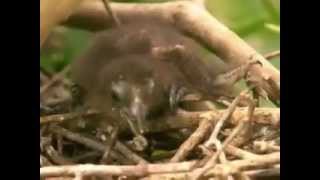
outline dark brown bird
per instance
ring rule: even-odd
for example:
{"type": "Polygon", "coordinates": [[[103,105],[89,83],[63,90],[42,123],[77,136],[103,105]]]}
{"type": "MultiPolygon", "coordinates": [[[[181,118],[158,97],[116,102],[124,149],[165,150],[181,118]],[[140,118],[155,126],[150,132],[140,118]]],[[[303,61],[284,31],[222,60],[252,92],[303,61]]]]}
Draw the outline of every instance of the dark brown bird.
{"type": "Polygon", "coordinates": [[[98,33],[90,46],[83,56],[74,62],[72,66],[72,80],[82,89],[84,102],[88,106],[104,112],[112,119],[128,122],[134,134],[138,135],[143,133],[143,121],[150,120],[154,117],[169,112],[174,112],[180,100],[188,93],[197,93],[209,98],[219,96],[226,92],[214,86],[213,80],[221,70],[209,69],[208,67],[200,57],[201,48],[197,43],[183,35],[178,31],[169,25],[161,22],[143,21],[133,23],[123,24],[119,27],[98,33]]]}

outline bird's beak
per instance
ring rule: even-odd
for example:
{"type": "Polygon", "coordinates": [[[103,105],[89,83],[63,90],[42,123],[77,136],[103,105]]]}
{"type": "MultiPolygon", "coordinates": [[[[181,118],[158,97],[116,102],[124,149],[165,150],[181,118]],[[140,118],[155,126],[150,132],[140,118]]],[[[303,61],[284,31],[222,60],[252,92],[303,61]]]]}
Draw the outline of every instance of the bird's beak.
{"type": "Polygon", "coordinates": [[[146,107],[139,98],[135,98],[132,104],[131,103],[130,111],[134,119],[134,122],[137,130],[141,136],[144,132],[144,122],[146,118],[146,111],[147,111],[146,107]]]}
{"type": "Polygon", "coordinates": [[[134,101],[129,108],[130,109],[127,108],[121,111],[122,116],[127,122],[132,132],[135,136],[134,140],[133,138],[134,147],[136,150],[141,151],[145,149],[148,145],[148,143],[147,139],[143,136],[144,132],[144,127],[143,122],[145,121],[146,117],[146,109],[144,105],[144,104],[139,101],[134,101]]]}

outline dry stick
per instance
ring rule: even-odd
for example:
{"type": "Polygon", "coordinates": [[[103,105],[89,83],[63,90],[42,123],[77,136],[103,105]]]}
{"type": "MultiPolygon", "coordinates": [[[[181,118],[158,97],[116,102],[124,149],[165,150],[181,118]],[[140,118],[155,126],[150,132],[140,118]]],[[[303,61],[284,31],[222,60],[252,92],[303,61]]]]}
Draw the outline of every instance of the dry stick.
{"type": "Polygon", "coordinates": [[[110,0],[102,0],[102,1],[107,12],[110,16],[116,26],[119,26],[120,25],[120,21],[116,15],[115,15],[110,6],[109,1],[110,0]]]}
{"type": "MultiPolygon", "coordinates": [[[[88,138],[84,137],[79,134],[71,132],[63,128],[56,126],[53,129],[52,127],[52,131],[58,134],[60,134],[66,138],[70,139],[71,140],[82,144],[88,147],[99,151],[104,153],[106,149],[106,146],[101,143],[95,141],[88,138]]],[[[117,141],[114,148],[118,151],[129,160],[134,163],[138,163],[142,162],[147,163],[147,161],[142,158],[135,153],[133,152],[124,145],[121,143],[117,141]]],[[[119,154],[112,150],[111,149],[110,155],[112,158],[119,159],[119,154]]],[[[122,158],[122,163],[124,159],[122,158]]]]}
{"type": "MultiPolygon", "coordinates": [[[[216,161],[219,156],[219,155],[229,143],[231,143],[236,136],[237,135],[239,134],[242,129],[243,131],[243,129],[248,122],[249,124],[252,119],[255,107],[253,103],[250,103],[248,109],[248,114],[246,122],[245,120],[241,121],[224,142],[221,147],[217,147],[217,151],[215,155],[206,163],[206,165],[197,172],[196,173],[194,179],[196,179],[196,180],[202,177],[202,176],[208,169],[213,168],[216,164],[217,163],[216,161]]],[[[248,92],[248,90],[244,90],[237,98],[241,99],[239,98],[244,98],[245,96],[248,92]]],[[[216,139],[217,139],[216,136],[210,136],[212,137],[216,139]]],[[[209,139],[209,143],[211,140],[213,139],[209,139]]],[[[214,135],[215,132],[211,133],[214,135]]]]}
{"type": "MultiPolygon", "coordinates": [[[[219,141],[217,137],[225,121],[229,119],[232,114],[235,110],[237,106],[237,105],[241,99],[243,93],[239,93],[241,94],[235,98],[231,104],[228,109],[217,123],[209,139],[205,143],[205,147],[209,147],[213,145],[214,144],[218,150],[222,148],[221,142],[219,141]]],[[[224,152],[222,151],[219,156],[220,161],[223,163],[227,161],[226,157],[224,152]]]]}
{"type": "MultiPolygon", "coordinates": [[[[205,175],[208,176],[213,177],[222,174],[234,174],[240,172],[238,171],[243,171],[246,175],[246,170],[256,169],[267,168],[273,165],[280,163],[280,153],[274,153],[270,154],[264,155],[259,155],[258,157],[254,159],[236,160],[221,164],[218,164],[205,175]]],[[[185,172],[177,173],[171,172],[173,173],[159,174],[152,174],[145,179],[176,179],[189,180],[188,176],[189,177],[193,177],[192,176],[194,172],[185,172]]]]}
{"type": "Polygon", "coordinates": [[[228,145],[225,149],[225,152],[229,154],[237,157],[243,159],[254,159],[259,157],[260,156],[253,153],[249,152],[239,148],[232,145],[228,145]]]}
{"type": "Polygon", "coordinates": [[[68,18],[73,11],[74,13],[74,11],[82,1],[83,0],[70,0],[66,1],[62,0],[56,0],[52,1],[48,0],[41,0],[40,7],[40,49],[43,44],[47,38],[53,28],[62,21],[68,18]]]}
{"type": "Polygon", "coordinates": [[[87,152],[78,156],[74,157],[72,157],[72,161],[75,162],[79,162],[86,159],[93,157],[97,157],[101,155],[102,154],[96,151],[89,151],[91,152],[87,152]]]}
{"type": "Polygon", "coordinates": [[[231,161],[227,163],[223,164],[219,164],[214,167],[214,168],[209,170],[205,175],[206,176],[214,176],[221,173],[230,174],[238,173],[238,172],[250,169],[256,169],[270,167],[270,165],[274,165],[280,163],[280,153],[272,153],[270,154],[264,155],[260,155],[260,156],[254,159],[239,160],[231,161]]]}
{"type": "Polygon", "coordinates": [[[251,136],[252,132],[250,131],[252,127],[252,123],[253,115],[256,105],[255,101],[251,98],[247,97],[243,98],[249,103],[247,114],[248,123],[246,123],[241,133],[242,134],[239,134],[238,138],[235,138],[230,144],[230,145],[239,146],[243,145],[244,143],[248,141],[248,140],[251,136]]]}
{"type": "Polygon", "coordinates": [[[243,173],[244,172],[237,172],[236,174],[235,172],[234,179],[237,180],[251,180],[251,179],[248,175],[243,173]]]}
{"type": "Polygon", "coordinates": [[[255,150],[259,152],[277,151],[280,151],[280,146],[275,145],[274,142],[270,141],[272,142],[260,141],[256,141],[253,143],[254,149],[255,150]]]}
{"type": "Polygon", "coordinates": [[[212,123],[208,120],[205,120],[200,122],[199,126],[193,133],[179,148],[175,155],[171,158],[170,162],[178,162],[184,160],[189,154],[203,139],[212,127],[212,123]]]}
{"type": "Polygon", "coordinates": [[[243,121],[237,125],[237,126],[223,143],[220,149],[218,149],[214,156],[210,158],[208,162],[207,162],[203,168],[199,169],[193,173],[193,175],[192,179],[197,180],[201,178],[204,173],[206,173],[207,170],[208,172],[208,169],[212,168],[216,165],[217,161],[218,158],[220,154],[223,150],[225,146],[229,144],[237,134],[241,131],[244,126],[245,122],[243,121]]]}
{"type": "Polygon", "coordinates": [[[241,98],[241,95],[238,95],[233,101],[226,112],[222,115],[221,119],[219,120],[215,126],[213,131],[209,139],[205,142],[205,146],[208,147],[212,146],[216,142],[218,134],[220,131],[225,121],[228,120],[235,110],[241,98]]]}
{"type": "MultiPolygon", "coordinates": [[[[223,151],[220,153],[219,160],[221,163],[224,163],[228,161],[227,159],[224,151],[223,151]]],[[[216,139],[215,146],[216,144],[217,149],[223,148],[222,147],[222,145],[220,140],[216,139]]]]}
{"type": "MultiPolygon", "coordinates": [[[[219,156],[219,159],[220,163],[227,163],[228,161],[226,157],[226,155],[224,151],[222,151],[219,156]]],[[[224,179],[227,180],[234,180],[234,178],[228,174],[221,174],[219,178],[222,180],[224,179]]],[[[216,138],[215,144],[217,148],[217,149],[221,149],[222,147],[221,141],[217,139],[216,138]]]]}
{"type": "Polygon", "coordinates": [[[280,56],[280,50],[276,50],[278,51],[275,51],[268,53],[264,55],[265,59],[270,60],[276,57],[280,56]]]}
{"type": "Polygon", "coordinates": [[[45,149],[46,153],[54,163],[61,165],[70,165],[75,164],[72,161],[60,155],[59,154],[51,145],[49,146],[50,145],[46,146],[45,145],[45,149]]]}
{"type": "Polygon", "coordinates": [[[61,135],[57,135],[56,140],[57,138],[57,150],[59,154],[62,154],[63,152],[63,137],[61,135]]]}
{"type": "MultiPolygon", "coordinates": [[[[186,174],[189,173],[190,175],[190,170],[196,165],[196,161],[192,161],[188,162],[175,163],[157,164],[142,164],[129,166],[103,165],[98,165],[86,164],[82,165],[62,166],[56,166],[46,167],[40,168],[40,177],[68,176],[73,176],[77,173],[81,173],[86,176],[104,176],[108,175],[125,176],[141,176],[150,175],[153,177],[163,174],[165,176],[178,178],[179,177],[183,177],[180,179],[186,179],[186,174]]],[[[221,174],[221,170],[227,168],[228,166],[231,172],[236,172],[240,170],[248,170],[248,169],[265,167],[279,163],[280,163],[280,153],[271,153],[273,154],[261,155],[255,159],[237,160],[233,161],[223,164],[219,164],[209,171],[206,175],[211,176],[221,174]]]]}
{"type": "MultiPolygon", "coordinates": [[[[146,122],[146,133],[167,131],[171,129],[192,128],[197,126],[201,121],[206,120],[211,120],[220,119],[227,110],[216,110],[197,112],[187,112],[179,110],[176,116],[163,117],[157,121],[146,122]]],[[[264,125],[270,125],[278,128],[280,124],[280,108],[256,108],[254,114],[253,123],[264,125]]],[[[71,113],[52,115],[40,117],[40,124],[57,123],[67,121],[72,119],[77,118],[82,115],[83,116],[89,118],[92,116],[99,114],[97,111],[88,111],[83,114],[75,113],[71,113]]],[[[237,108],[230,119],[230,124],[234,125],[238,124],[247,114],[247,108],[237,108]]],[[[122,132],[130,127],[120,127],[122,132]]],[[[216,122],[212,122],[213,124],[216,122]]]]}
{"type": "MultiPolygon", "coordinates": [[[[184,1],[175,1],[175,2],[144,4],[136,4],[132,3],[128,4],[114,3],[109,3],[113,11],[122,19],[130,17],[140,18],[141,17],[155,17],[174,24],[176,27],[189,34],[194,38],[213,51],[222,59],[232,66],[238,66],[246,63],[251,60],[258,60],[263,64],[262,66],[256,65],[252,66],[249,71],[250,76],[255,78],[249,78],[248,80],[252,83],[265,90],[272,100],[278,100],[280,96],[280,72],[268,61],[261,55],[251,47],[242,39],[212,16],[209,12],[192,2],[184,1]],[[272,88],[267,81],[269,79],[273,79],[277,85],[277,89],[272,88]]],[[[80,8],[69,18],[67,24],[88,29],[98,30],[107,27],[106,22],[111,22],[111,16],[108,17],[104,7],[102,7],[100,3],[91,0],[83,2],[80,8]]]]}
{"type": "MultiPolygon", "coordinates": [[[[248,129],[251,124],[254,111],[256,104],[255,104],[253,99],[249,98],[247,98],[245,99],[249,102],[248,113],[248,123],[247,123],[244,125],[248,128],[244,128],[245,133],[243,133],[241,134],[245,136],[249,134],[247,132],[248,130],[248,129]]],[[[250,180],[249,176],[239,171],[239,172],[235,174],[234,178],[237,180],[250,180]]],[[[242,141],[239,143],[235,145],[241,145],[244,140],[248,138],[246,137],[244,137],[240,139],[242,141]]],[[[235,144],[234,141],[233,142],[229,143],[234,145],[235,144]]]]}
{"type": "Polygon", "coordinates": [[[46,157],[41,154],[40,155],[40,167],[45,166],[51,166],[52,164],[46,157]]]}
{"type": "Polygon", "coordinates": [[[96,111],[88,111],[86,112],[76,112],[60,114],[51,115],[40,117],[40,125],[51,123],[60,123],[77,118],[82,117],[89,117],[93,115],[97,115],[99,113],[96,111]]]}
{"type": "Polygon", "coordinates": [[[66,176],[73,176],[78,173],[82,174],[84,176],[100,176],[113,175],[118,176],[122,175],[131,176],[143,176],[151,174],[167,173],[174,172],[185,172],[189,171],[194,166],[195,162],[183,162],[179,163],[157,164],[140,164],[132,166],[128,166],[106,165],[94,165],[90,164],[70,166],[56,166],[40,168],[40,177],[66,176]]]}
{"type": "Polygon", "coordinates": [[[56,83],[62,80],[67,72],[70,70],[70,65],[67,65],[64,69],[57,74],[55,74],[49,82],[43,85],[40,89],[40,95],[42,95],[48,91],[49,88],[50,90],[50,86],[51,87],[56,83]]]}
{"type": "Polygon", "coordinates": [[[280,165],[278,166],[273,167],[275,168],[263,169],[255,170],[245,171],[244,173],[249,176],[252,177],[261,177],[276,176],[280,176],[280,165]]]}
{"type": "Polygon", "coordinates": [[[83,176],[82,173],[76,173],[75,176],[74,180],[83,180],[83,176]]]}
{"type": "Polygon", "coordinates": [[[108,146],[107,146],[105,151],[101,159],[100,163],[103,164],[108,162],[109,156],[110,153],[117,140],[118,132],[119,132],[119,128],[116,126],[113,130],[113,131],[110,138],[110,142],[108,146]]]}
{"type": "MultiPolygon", "coordinates": [[[[104,152],[105,150],[105,146],[102,144],[91,139],[84,137],[79,134],[71,132],[63,128],[56,126],[50,130],[54,132],[54,133],[59,134],[68,139],[81,144],[92,149],[97,150],[101,152],[104,152]]],[[[110,154],[113,159],[116,159],[122,163],[128,163],[128,160],[118,153],[114,151],[113,150],[110,154]]],[[[133,163],[132,161],[131,163],[133,163]]]]}

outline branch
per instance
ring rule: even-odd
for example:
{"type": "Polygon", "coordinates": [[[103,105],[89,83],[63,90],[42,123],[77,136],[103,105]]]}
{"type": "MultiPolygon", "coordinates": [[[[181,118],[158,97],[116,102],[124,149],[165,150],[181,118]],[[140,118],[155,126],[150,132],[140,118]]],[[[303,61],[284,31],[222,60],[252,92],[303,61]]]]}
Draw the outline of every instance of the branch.
{"type": "Polygon", "coordinates": [[[141,164],[133,166],[128,166],[106,165],[94,165],[90,164],[70,166],[64,166],[48,167],[40,168],[40,177],[59,176],[73,176],[79,173],[85,176],[98,176],[115,175],[120,176],[118,175],[135,176],[145,176],[150,174],[154,174],[174,172],[185,172],[190,171],[193,166],[196,162],[183,162],[179,163],[159,164],[141,164]]]}
{"type": "Polygon", "coordinates": [[[56,1],[48,0],[40,0],[40,47],[46,39],[51,30],[58,24],[68,18],[68,16],[72,14],[73,10],[78,7],[82,0],[67,0],[69,1],[61,0],[54,0],[56,1]]]}
{"type": "MultiPolygon", "coordinates": [[[[118,176],[122,175],[127,176],[141,176],[152,175],[148,177],[158,176],[156,177],[165,176],[173,176],[173,174],[175,178],[187,179],[187,175],[190,175],[190,172],[195,165],[196,165],[196,161],[192,161],[188,162],[175,163],[155,164],[144,164],[124,166],[110,165],[98,165],[86,164],[82,165],[60,166],[56,166],[44,167],[40,168],[40,177],[68,176],[73,176],[76,174],[80,174],[86,176],[101,176],[114,175],[118,176]]],[[[213,175],[221,174],[221,171],[229,171],[231,175],[233,171],[234,172],[238,172],[238,170],[249,170],[256,167],[265,167],[276,164],[280,163],[280,153],[274,153],[266,155],[260,155],[255,159],[237,160],[228,162],[223,164],[218,164],[205,175],[215,176],[213,175]]]]}
{"type": "MultiPolygon", "coordinates": [[[[146,127],[145,130],[146,133],[151,132],[160,132],[165,130],[176,129],[195,127],[197,127],[200,122],[204,120],[208,120],[214,124],[222,117],[226,110],[217,110],[198,112],[188,112],[180,110],[176,116],[164,117],[160,119],[153,121],[146,121],[145,124],[146,127]]],[[[256,108],[253,115],[252,122],[253,123],[265,125],[270,125],[276,127],[280,126],[280,108],[256,108]]],[[[248,108],[237,108],[233,114],[228,122],[234,125],[236,125],[244,119],[247,115],[248,108]]]]}
{"type": "MultiPolygon", "coordinates": [[[[108,146],[93,140],[85,137],[79,134],[71,132],[66,129],[56,126],[50,130],[57,134],[58,134],[70,140],[74,141],[101,152],[104,153],[105,151],[108,146]]],[[[130,160],[129,161],[134,163],[138,163],[142,162],[143,163],[147,163],[147,161],[142,158],[118,141],[115,144],[114,149],[111,150],[110,155],[113,159],[117,159],[123,163],[129,163],[126,161],[130,160]],[[119,155],[116,151],[119,151],[122,155],[119,155]],[[126,159],[124,160],[122,156],[123,155],[126,159]]]]}
{"type": "Polygon", "coordinates": [[[270,60],[276,57],[280,56],[280,50],[276,50],[278,51],[275,51],[265,54],[264,57],[269,60],[270,60]]]}
{"type": "Polygon", "coordinates": [[[187,140],[181,145],[176,153],[170,160],[170,162],[178,162],[185,159],[189,154],[205,137],[208,133],[211,128],[212,130],[212,124],[209,120],[205,120],[200,122],[199,126],[187,140]]]}
{"type": "MultiPolygon", "coordinates": [[[[210,121],[214,124],[224,115],[227,110],[216,110],[197,112],[188,112],[179,110],[176,116],[162,117],[162,118],[149,121],[145,121],[145,133],[151,133],[160,132],[172,129],[176,129],[197,127],[201,121],[206,120],[210,121]]],[[[258,124],[275,126],[276,127],[280,126],[280,108],[256,108],[254,112],[252,122],[258,124]]],[[[40,117],[40,124],[45,124],[55,122],[62,122],[70,120],[77,118],[81,116],[84,117],[89,118],[98,114],[98,112],[93,111],[89,111],[83,114],[71,113],[52,115],[40,117]]],[[[247,116],[248,108],[237,108],[233,113],[228,122],[234,125],[238,124],[241,120],[247,116]]],[[[125,125],[120,127],[120,132],[127,131],[129,127],[126,127],[125,125]]]]}
{"type": "MultiPolygon", "coordinates": [[[[249,62],[250,61],[257,61],[261,62],[262,66],[258,65],[254,65],[250,67],[249,74],[248,83],[255,85],[260,88],[260,92],[266,91],[270,99],[274,101],[279,100],[280,94],[280,72],[273,65],[238,36],[215,18],[204,9],[193,2],[185,1],[177,1],[175,2],[142,4],[126,3],[109,3],[113,10],[118,16],[120,20],[125,21],[146,17],[153,17],[161,19],[174,25],[179,29],[188,34],[195,39],[214,52],[222,59],[232,66],[238,66],[249,62]],[[274,81],[277,86],[275,87],[270,84],[270,80],[274,81]]],[[[112,25],[112,19],[105,11],[105,9],[102,4],[96,1],[84,1],[79,8],[65,23],[65,24],[91,30],[99,30],[111,27],[112,25]]]]}

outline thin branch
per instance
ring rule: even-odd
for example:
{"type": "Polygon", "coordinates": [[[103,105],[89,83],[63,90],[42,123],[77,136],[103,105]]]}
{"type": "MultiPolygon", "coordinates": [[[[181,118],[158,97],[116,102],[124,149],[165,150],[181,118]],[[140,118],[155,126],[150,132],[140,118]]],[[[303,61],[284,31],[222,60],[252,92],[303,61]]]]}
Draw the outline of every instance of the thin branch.
{"type": "Polygon", "coordinates": [[[46,153],[53,162],[60,165],[70,165],[75,164],[72,161],[62,156],[50,145],[46,146],[45,145],[45,149],[44,147],[46,153]]]}
{"type": "Polygon", "coordinates": [[[212,133],[209,139],[205,142],[205,146],[208,147],[209,147],[214,144],[217,139],[218,134],[220,131],[225,121],[228,120],[235,110],[241,98],[240,94],[239,96],[236,97],[231,104],[224,114],[223,114],[219,120],[216,124],[212,133]]]}
{"type": "Polygon", "coordinates": [[[279,164],[280,162],[280,152],[276,152],[278,153],[274,153],[265,155],[259,155],[257,158],[253,159],[237,160],[228,162],[228,163],[223,164],[219,164],[214,168],[208,171],[205,175],[206,176],[213,176],[217,174],[221,174],[221,171],[228,171],[230,172],[226,174],[232,174],[241,171],[252,169],[255,168],[253,169],[265,168],[271,165],[279,164]]]}
{"type": "MultiPolygon", "coordinates": [[[[149,177],[152,179],[151,177],[173,177],[177,178],[186,179],[188,174],[191,174],[190,170],[196,165],[196,161],[191,161],[189,162],[174,163],[156,164],[143,164],[127,166],[105,165],[98,165],[86,164],[82,165],[62,166],[53,166],[40,168],[40,177],[68,176],[73,176],[77,173],[82,173],[82,175],[91,176],[104,176],[108,175],[125,176],[143,176],[150,175],[149,177]]],[[[235,172],[248,170],[254,168],[258,168],[265,167],[280,163],[280,153],[274,153],[266,155],[261,155],[257,158],[253,159],[239,160],[231,161],[224,164],[219,164],[209,171],[205,176],[214,176],[221,173],[221,171],[229,171],[230,173],[235,172]]]]}
{"type": "Polygon", "coordinates": [[[88,111],[86,112],[82,112],[80,113],[76,112],[61,114],[50,115],[46,116],[40,117],[40,125],[42,125],[50,123],[60,123],[71,120],[81,117],[88,117],[93,116],[98,114],[98,112],[94,111],[88,111]]]}
{"type": "Polygon", "coordinates": [[[275,145],[275,142],[273,141],[255,141],[253,144],[253,148],[255,152],[262,153],[276,151],[280,151],[280,146],[275,145]]]}
{"type": "Polygon", "coordinates": [[[225,149],[226,153],[230,154],[231,155],[235,156],[242,159],[253,159],[258,158],[259,155],[257,155],[253,153],[249,152],[239,148],[232,145],[228,145],[225,149]]]}
{"type": "Polygon", "coordinates": [[[200,122],[199,126],[193,133],[179,148],[175,155],[171,158],[170,162],[178,162],[184,160],[188,155],[203,139],[212,127],[212,123],[207,120],[205,120],[200,122]]]}
{"type": "Polygon", "coordinates": [[[203,168],[199,169],[196,171],[194,173],[192,178],[195,180],[197,180],[201,178],[203,174],[207,172],[209,169],[214,168],[217,162],[217,160],[221,152],[223,152],[224,149],[233,139],[242,129],[246,123],[243,121],[238,124],[238,125],[232,132],[228,137],[223,143],[222,145],[214,155],[208,161],[203,168]]]}
{"type": "Polygon", "coordinates": [[[78,173],[87,176],[99,176],[114,175],[118,176],[122,175],[131,176],[145,176],[150,174],[154,174],[174,172],[184,172],[189,171],[193,166],[196,162],[183,162],[179,163],[157,164],[141,164],[133,166],[128,166],[106,165],[94,165],[90,164],[70,166],[66,166],[48,167],[40,168],[40,177],[65,176],[73,176],[78,173]]]}
{"type": "MultiPolygon", "coordinates": [[[[160,132],[173,129],[190,128],[198,126],[199,122],[204,120],[208,120],[214,124],[215,124],[218,119],[220,119],[227,110],[216,110],[197,112],[188,112],[179,110],[175,116],[163,117],[154,121],[145,121],[145,132],[148,133],[160,132]]],[[[256,108],[253,117],[253,123],[265,125],[270,125],[276,127],[280,126],[280,108],[256,108]]],[[[40,117],[40,123],[41,125],[49,123],[59,123],[71,120],[80,117],[80,116],[88,118],[100,114],[96,111],[91,110],[83,114],[75,113],[71,113],[52,115],[40,117]]],[[[230,118],[230,123],[234,125],[238,124],[247,114],[247,108],[237,108],[230,118]]],[[[126,131],[129,127],[124,126],[120,128],[120,132],[126,131]]]]}
{"type": "MultiPolygon", "coordinates": [[[[65,137],[66,138],[71,140],[82,144],[88,147],[99,151],[103,153],[105,152],[106,148],[106,146],[108,146],[98,142],[80,135],[81,134],[74,133],[67,130],[63,128],[56,126],[52,129],[52,131],[65,137]]],[[[112,150],[111,150],[110,155],[113,159],[122,160],[120,161],[124,163],[129,161],[128,160],[133,163],[138,163],[142,162],[147,163],[147,161],[142,158],[135,153],[119,142],[117,141],[115,145],[114,149],[122,153],[122,155],[121,155],[112,150]],[[123,154],[124,157],[125,156],[127,160],[124,160],[122,157],[123,154]]]]}
{"type": "Polygon", "coordinates": [[[240,134],[239,134],[237,138],[234,138],[232,142],[229,144],[236,146],[241,146],[252,136],[252,132],[253,118],[254,111],[256,107],[256,103],[252,97],[250,96],[244,96],[249,94],[243,94],[244,99],[248,104],[248,108],[247,115],[246,119],[243,120],[246,121],[246,122],[243,129],[240,134]]]}
{"type": "Polygon", "coordinates": [[[41,154],[40,155],[40,167],[47,166],[52,166],[52,164],[46,157],[41,154]]]}
{"type": "Polygon", "coordinates": [[[110,16],[116,26],[119,26],[121,24],[120,21],[116,15],[112,10],[109,3],[110,3],[109,0],[102,0],[102,1],[104,5],[106,10],[110,16]]]}
{"type": "Polygon", "coordinates": [[[62,81],[63,80],[65,75],[69,72],[70,68],[70,67],[68,64],[62,71],[56,74],[52,77],[50,81],[43,85],[40,89],[40,96],[44,94],[54,85],[58,82],[62,81]]]}
{"type": "Polygon", "coordinates": [[[107,147],[102,157],[100,162],[102,163],[100,164],[107,163],[107,161],[108,163],[109,155],[117,140],[118,132],[119,132],[119,128],[117,127],[116,126],[113,130],[113,132],[111,134],[110,140],[109,144],[110,143],[107,147]]]}
{"type": "Polygon", "coordinates": [[[79,5],[82,1],[83,0],[70,0],[66,1],[62,0],[57,0],[53,1],[49,0],[41,0],[40,7],[40,49],[43,44],[47,38],[52,29],[58,24],[68,18],[79,5]],[[52,7],[57,7],[55,8],[52,7]]]}
{"type": "Polygon", "coordinates": [[[276,176],[280,176],[280,165],[278,166],[276,166],[272,168],[264,169],[255,170],[245,171],[245,175],[246,174],[251,177],[261,177],[276,176]]]}
{"type": "Polygon", "coordinates": [[[274,51],[266,54],[264,56],[267,60],[271,60],[272,59],[280,56],[280,50],[276,50],[278,51],[274,51]]]}

